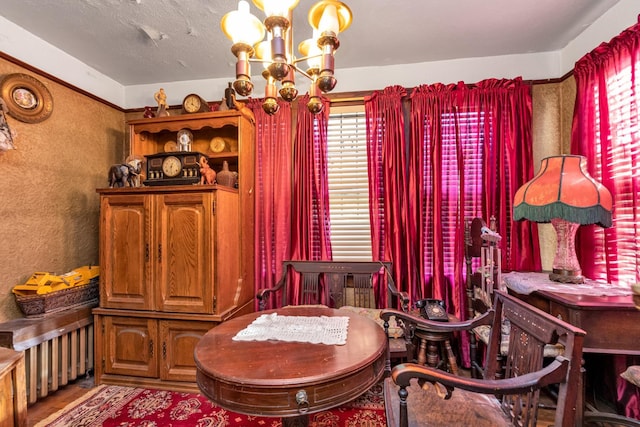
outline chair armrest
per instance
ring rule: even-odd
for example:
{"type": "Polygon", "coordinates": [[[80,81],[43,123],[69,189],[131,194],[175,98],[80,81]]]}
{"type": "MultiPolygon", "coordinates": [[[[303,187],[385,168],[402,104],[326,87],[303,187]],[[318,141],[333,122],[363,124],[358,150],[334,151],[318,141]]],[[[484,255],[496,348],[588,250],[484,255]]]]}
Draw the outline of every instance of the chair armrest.
{"type": "Polygon", "coordinates": [[[401,307],[403,312],[408,312],[408,309],[410,301],[408,293],[403,291],[392,291],[392,295],[398,298],[401,307]]]}
{"type": "Polygon", "coordinates": [[[498,395],[519,394],[528,392],[551,384],[562,383],[566,377],[569,367],[569,359],[559,356],[547,366],[538,371],[511,378],[501,379],[476,379],[458,376],[438,369],[411,363],[401,364],[394,367],[391,374],[393,381],[402,388],[408,387],[411,379],[415,378],[433,383],[439,383],[445,386],[448,392],[445,398],[449,398],[453,389],[458,388],[478,393],[498,395]]]}
{"type": "Polygon", "coordinates": [[[420,316],[417,316],[394,309],[383,309],[379,315],[387,324],[391,316],[395,316],[396,321],[401,321],[405,326],[405,328],[418,328],[422,330],[441,333],[454,332],[466,330],[470,330],[482,325],[492,325],[494,317],[495,311],[492,309],[481,315],[473,319],[464,321],[454,322],[441,322],[428,320],[420,316]]]}
{"type": "Polygon", "coordinates": [[[281,277],[274,287],[259,290],[256,296],[258,303],[259,311],[263,311],[267,309],[267,305],[270,299],[271,295],[281,290],[286,298],[286,282],[288,270],[287,266],[285,266],[281,277]]]}
{"type": "Polygon", "coordinates": [[[398,290],[392,275],[391,270],[391,262],[379,262],[383,267],[386,274],[387,280],[387,288],[389,293],[393,298],[397,298],[398,301],[403,312],[409,312],[409,306],[410,300],[408,292],[398,290]]]}

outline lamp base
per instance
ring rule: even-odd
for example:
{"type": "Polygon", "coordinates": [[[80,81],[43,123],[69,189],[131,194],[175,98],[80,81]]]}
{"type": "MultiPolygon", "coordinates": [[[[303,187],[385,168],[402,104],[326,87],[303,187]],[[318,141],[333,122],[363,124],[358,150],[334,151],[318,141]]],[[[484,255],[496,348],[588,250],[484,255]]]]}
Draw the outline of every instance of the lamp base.
{"type": "Polygon", "coordinates": [[[549,276],[550,280],[562,283],[570,283],[575,284],[584,283],[581,268],[576,255],[575,246],[575,236],[580,224],[568,221],[558,218],[553,218],[551,222],[556,232],[557,242],[556,252],[552,268],[552,272],[549,276]]]}
{"type": "Polygon", "coordinates": [[[584,276],[582,276],[581,270],[570,270],[558,269],[554,269],[549,275],[550,280],[562,283],[579,284],[584,283],[584,276]]]}

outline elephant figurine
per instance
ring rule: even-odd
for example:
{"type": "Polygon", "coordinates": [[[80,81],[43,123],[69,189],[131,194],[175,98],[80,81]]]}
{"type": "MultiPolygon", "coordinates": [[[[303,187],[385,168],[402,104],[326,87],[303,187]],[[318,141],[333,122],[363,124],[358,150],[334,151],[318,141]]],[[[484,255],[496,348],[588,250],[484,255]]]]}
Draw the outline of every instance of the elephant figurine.
{"type": "Polygon", "coordinates": [[[201,179],[200,184],[215,184],[216,172],[209,166],[207,158],[203,156],[200,160],[200,171],[201,179]]]}
{"type": "Polygon", "coordinates": [[[112,165],[109,170],[109,187],[126,187],[127,185],[130,187],[136,187],[140,185],[140,175],[142,167],[142,161],[138,159],[135,159],[125,164],[120,164],[112,165]]]}

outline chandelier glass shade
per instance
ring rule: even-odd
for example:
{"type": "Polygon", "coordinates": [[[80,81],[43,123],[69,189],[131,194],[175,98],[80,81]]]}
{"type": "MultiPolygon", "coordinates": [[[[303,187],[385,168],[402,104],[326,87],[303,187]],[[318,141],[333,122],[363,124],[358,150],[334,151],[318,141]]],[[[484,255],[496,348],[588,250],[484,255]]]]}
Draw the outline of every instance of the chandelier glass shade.
{"type": "Polygon", "coordinates": [[[550,280],[567,283],[584,283],[584,278],[575,251],[575,235],[580,225],[597,224],[603,227],[610,227],[612,223],[612,196],[608,189],[591,177],[586,169],[586,157],[574,155],[562,155],[543,158],[540,169],[534,178],[519,188],[514,197],[514,221],[526,219],[539,223],[551,223],[556,231],[557,245],[553,266],[553,270],[549,276],[550,280]]]}
{"type": "Polygon", "coordinates": [[[262,62],[265,68],[261,75],[266,78],[265,100],[262,107],[269,115],[277,112],[277,94],[289,102],[296,98],[298,91],[295,86],[295,77],[296,71],[311,80],[310,97],[315,100],[308,107],[314,114],[322,111],[321,92],[330,92],[336,86],[334,55],[340,45],[338,35],[350,26],[352,19],[352,13],[348,6],[337,0],[321,0],[310,8],[308,15],[308,21],[313,30],[313,37],[299,44],[299,50],[302,56],[297,58],[293,52],[293,29],[292,13],[300,0],[253,0],[254,4],[266,14],[263,22],[250,13],[249,3],[244,0],[239,0],[238,9],[224,15],[221,21],[222,30],[233,43],[231,50],[236,57],[236,79],[233,84],[235,91],[242,96],[249,96],[253,90],[250,62],[262,62]],[[297,65],[306,60],[308,67],[305,71],[297,65]]]}

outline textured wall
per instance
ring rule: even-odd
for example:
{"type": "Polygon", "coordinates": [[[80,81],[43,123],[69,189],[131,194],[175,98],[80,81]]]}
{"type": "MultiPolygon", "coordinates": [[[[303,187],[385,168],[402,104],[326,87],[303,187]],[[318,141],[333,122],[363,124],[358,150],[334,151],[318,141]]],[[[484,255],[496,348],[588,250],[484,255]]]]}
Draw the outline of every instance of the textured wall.
{"type": "MultiPolygon", "coordinates": [[[[539,169],[541,160],[545,157],[570,153],[570,145],[571,129],[575,96],[575,80],[571,77],[560,83],[538,84],[534,85],[532,94],[533,102],[533,150],[535,173],[539,169]]],[[[541,251],[542,265],[543,270],[551,270],[555,254],[556,242],[555,232],[551,224],[538,224],[541,251]]]]}
{"type": "Polygon", "coordinates": [[[0,154],[0,321],[22,316],[11,292],[13,286],[26,280],[35,271],[48,271],[60,274],[82,265],[98,263],[98,227],[99,201],[95,189],[106,186],[109,165],[124,160],[124,113],[0,58],[0,78],[11,73],[24,73],[34,76],[44,84],[52,94],[54,106],[52,115],[45,121],[35,124],[24,123],[8,117],[9,126],[18,133],[14,141],[17,149],[0,154]]]}
{"type": "Polygon", "coordinates": [[[560,102],[561,131],[562,143],[562,152],[565,153],[570,154],[571,135],[573,118],[573,114],[575,106],[576,90],[576,83],[574,77],[571,76],[559,84],[561,93],[560,102]]]}

